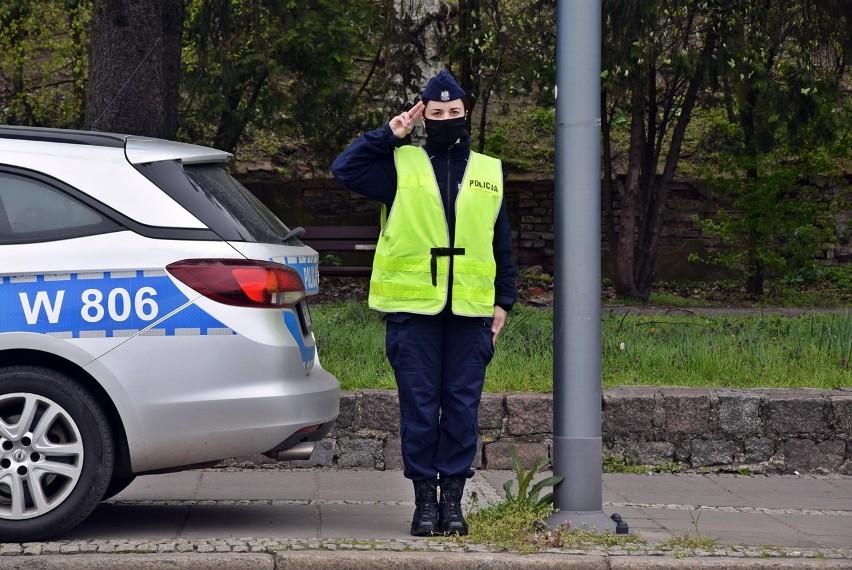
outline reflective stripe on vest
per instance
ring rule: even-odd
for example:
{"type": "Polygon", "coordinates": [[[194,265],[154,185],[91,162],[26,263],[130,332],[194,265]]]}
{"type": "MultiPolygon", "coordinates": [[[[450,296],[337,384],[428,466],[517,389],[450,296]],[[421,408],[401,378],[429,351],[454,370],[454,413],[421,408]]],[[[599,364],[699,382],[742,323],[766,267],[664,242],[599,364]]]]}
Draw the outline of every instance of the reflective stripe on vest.
{"type": "Polygon", "coordinates": [[[453,313],[464,316],[492,316],[494,306],[496,265],[493,254],[494,227],[503,197],[502,169],[498,159],[471,152],[456,203],[455,243],[450,248],[450,238],[442,200],[431,164],[425,151],[421,147],[405,146],[395,149],[395,160],[398,183],[396,196],[377,243],[370,284],[369,307],[384,312],[408,312],[422,314],[438,314],[446,305],[451,257],[453,269],[452,304],[453,313]]]}

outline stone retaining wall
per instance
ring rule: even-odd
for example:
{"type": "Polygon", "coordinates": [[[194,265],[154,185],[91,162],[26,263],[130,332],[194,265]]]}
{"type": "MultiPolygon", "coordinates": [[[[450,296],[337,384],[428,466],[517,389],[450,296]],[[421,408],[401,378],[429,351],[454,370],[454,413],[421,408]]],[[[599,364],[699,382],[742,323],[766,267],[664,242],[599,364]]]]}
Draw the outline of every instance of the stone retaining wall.
{"type": "MultiPolygon", "coordinates": [[[[779,389],[743,390],[636,387],[620,387],[603,391],[603,453],[637,464],[715,471],[749,471],[755,473],[833,473],[852,475],[852,390],[793,390],[779,389]]],[[[401,469],[398,398],[394,390],[366,390],[342,395],[339,419],[330,437],[320,443],[310,460],[289,462],[291,466],[383,469],[401,469]]],[[[480,411],[481,446],[474,467],[493,469],[513,469],[507,446],[512,445],[528,469],[539,458],[551,457],[553,402],[550,394],[512,393],[484,395],[480,411]]]]}

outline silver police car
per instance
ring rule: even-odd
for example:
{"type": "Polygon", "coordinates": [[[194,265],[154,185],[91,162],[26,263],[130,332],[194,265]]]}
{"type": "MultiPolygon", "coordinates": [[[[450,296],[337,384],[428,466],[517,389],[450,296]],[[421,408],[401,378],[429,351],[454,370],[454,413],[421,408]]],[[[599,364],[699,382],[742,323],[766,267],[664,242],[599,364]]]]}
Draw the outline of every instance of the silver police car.
{"type": "Polygon", "coordinates": [[[289,229],[222,168],[232,155],[211,148],[134,136],[91,132],[0,126],[0,542],[37,540],[67,531],[87,517],[99,502],[121,491],[138,475],[213,465],[220,459],[263,452],[275,458],[305,459],[338,415],[339,383],[318,362],[307,299],[318,291],[317,253],[299,242],[300,228],[289,229]]]}

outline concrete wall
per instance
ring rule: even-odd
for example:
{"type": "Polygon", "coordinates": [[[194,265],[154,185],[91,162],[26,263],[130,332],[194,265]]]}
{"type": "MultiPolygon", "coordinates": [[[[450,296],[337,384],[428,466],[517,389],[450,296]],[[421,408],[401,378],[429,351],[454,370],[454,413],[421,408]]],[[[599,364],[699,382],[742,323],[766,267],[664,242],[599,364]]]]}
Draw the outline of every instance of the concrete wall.
{"type": "MultiPolygon", "coordinates": [[[[754,473],[837,473],[852,476],[852,390],[745,390],[636,387],[605,389],[602,404],[604,454],[611,454],[640,465],[676,464],[685,469],[717,471],[749,470],[754,473]]],[[[343,394],[338,422],[331,436],[322,442],[308,461],[291,461],[290,466],[377,469],[401,469],[398,398],[394,390],[366,390],[343,394]]],[[[507,446],[513,445],[528,469],[539,458],[551,457],[553,401],[549,393],[485,394],[480,411],[481,446],[474,467],[493,469],[513,469],[507,446]]],[[[265,461],[259,458],[242,458],[246,461],[265,461]]]]}

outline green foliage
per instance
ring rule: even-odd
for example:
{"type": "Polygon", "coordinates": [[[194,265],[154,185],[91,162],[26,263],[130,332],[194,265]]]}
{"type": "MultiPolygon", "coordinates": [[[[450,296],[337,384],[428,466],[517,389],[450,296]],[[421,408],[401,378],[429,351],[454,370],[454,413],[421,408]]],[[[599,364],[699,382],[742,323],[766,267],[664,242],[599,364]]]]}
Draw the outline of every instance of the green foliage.
{"type": "Polygon", "coordinates": [[[485,140],[484,152],[489,155],[499,157],[508,171],[537,171],[543,168],[550,168],[554,160],[555,110],[532,107],[518,110],[506,115],[498,124],[491,128],[485,140]]]}
{"type": "Polygon", "coordinates": [[[91,0],[45,0],[35,3],[29,0],[4,0],[0,5],[0,123],[24,125],[82,128],[88,58],[89,23],[91,16],[91,0]]]}
{"type": "Polygon", "coordinates": [[[525,505],[533,510],[553,504],[553,493],[548,493],[539,499],[539,495],[544,488],[553,486],[561,482],[565,478],[561,475],[546,477],[532,485],[533,479],[538,472],[550,462],[545,459],[538,459],[530,471],[525,469],[513,446],[509,445],[508,450],[513,462],[518,484],[517,494],[512,493],[513,480],[508,480],[504,483],[503,488],[506,494],[506,501],[510,503],[517,503],[525,505]]]}
{"type": "Polygon", "coordinates": [[[280,135],[305,138],[318,153],[337,148],[352,136],[353,127],[348,120],[355,96],[345,81],[354,71],[352,57],[364,51],[367,44],[362,38],[370,37],[369,28],[376,18],[375,4],[367,0],[320,0],[311,2],[309,10],[301,3],[284,0],[258,3],[252,0],[189,0],[187,8],[186,41],[183,56],[185,90],[182,128],[186,138],[234,151],[248,127],[253,125],[280,130],[280,135]]]}
{"type": "Polygon", "coordinates": [[[342,266],[343,262],[342,258],[335,254],[327,253],[323,254],[318,263],[322,266],[338,267],[342,266]]]}
{"type": "Polygon", "coordinates": [[[706,261],[718,263],[737,271],[745,278],[753,274],[760,268],[766,276],[787,279],[811,267],[821,251],[821,245],[832,234],[834,225],[827,207],[820,202],[820,190],[807,182],[806,176],[820,173],[814,161],[806,157],[794,164],[788,163],[774,153],[735,161],[724,174],[713,179],[714,186],[729,207],[718,212],[716,218],[695,219],[707,235],[720,237],[726,249],[710,254],[706,261]],[[747,170],[754,172],[756,176],[737,176],[747,170]]]}
{"type": "Polygon", "coordinates": [[[707,133],[712,147],[723,149],[713,153],[705,174],[724,207],[713,217],[693,218],[706,235],[719,237],[724,247],[705,256],[705,261],[722,265],[739,273],[754,298],[764,295],[763,279],[774,279],[790,285],[816,282],[821,271],[815,261],[822,254],[822,245],[831,239],[837,225],[837,217],[849,197],[839,196],[830,201],[823,200],[820,188],[810,182],[821,177],[825,179],[837,174],[837,165],[832,159],[832,146],[820,146],[794,151],[784,133],[776,133],[773,151],[748,153],[737,147],[737,127],[718,120],[707,133]]]}
{"type": "Polygon", "coordinates": [[[835,151],[848,151],[849,104],[845,102],[843,84],[848,77],[850,14],[835,2],[815,3],[776,3],[744,2],[731,9],[718,25],[724,40],[720,45],[719,60],[726,63],[714,69],[729,126],[716,129],[717,136],[708,141],[722,151],[716,154],[712,166],[725,177],[713,176],[713,183],[732,207],[717,222],[701,221],[704,229],[722,237],[729,249],[716,257],[716,261],[743,272],[750,295],[762,297],[764,274],[771,273],[787,278],[811,264],[819,243],[826,239],[825,219],[807,182],[810,176],[828,173],[837,166],[835,151]]]}
{"type": "Polygon", "coordinates": [[[832,284],[841,290],[852,291],[852,266],[823,266],[811,276],[809,283],[813,283],[819,281],[832,284]]]}
{"type": "MultiPolygon", "coordinates": [[[[523,101],[529,106],[552,107],[555,79],[555,46],[556,2],[552,0],[541,1],[515,0],[496,2],[483,2],[463,0],[459,3],[459,16],[448,20],[448,53],[450,67],[455,69],[477,115],[471,117],[476,140],[473,148],[495,154],[507,161],[519,149],[513,146],[503,155],[504,144],[514,138],[511,132],[495,132],[495,125],[503,122],[502,118],[493,122],[494,107],[488,104],[494,99],[523,101]]],[[[519,160],[518,169],[533,167],[524,160],[519,160]]],[[[506,114],[504,109],[498,108],[496,113],[501,116],[506,114]]]]}
{"type": "Polygon", "coordinates": [[[772,151],[782,135],[787,138],[788,145],[796,151],[832,139],[847,123],[834,112],[838,98],[842,96],[842,86],[852,47],[847,40],[851,13],[834,0],[816,3],[778,3],[744,2],[730,9],[719,24],[725,40],[720,47],[719,60],[725,63],[715,69],[731,122],[737,123],[742,130],[742,144],[747,155],[772,151]]]}

